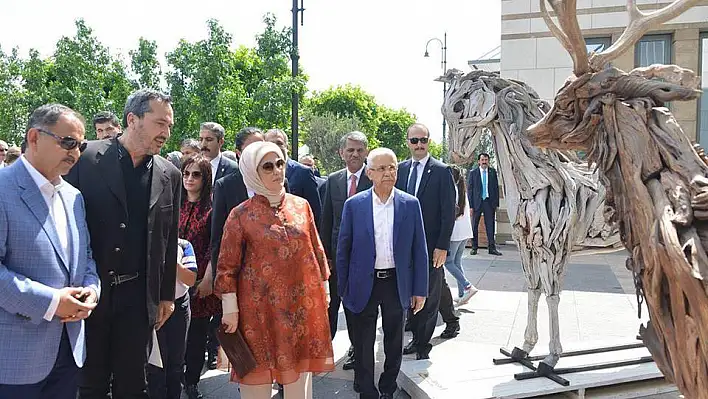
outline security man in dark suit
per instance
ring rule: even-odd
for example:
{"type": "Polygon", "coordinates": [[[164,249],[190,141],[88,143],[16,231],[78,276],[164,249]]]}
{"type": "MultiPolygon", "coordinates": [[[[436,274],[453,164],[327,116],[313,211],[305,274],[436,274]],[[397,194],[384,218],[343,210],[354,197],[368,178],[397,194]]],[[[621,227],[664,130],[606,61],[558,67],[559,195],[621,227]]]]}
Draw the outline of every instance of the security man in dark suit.
{"type": "Polygon", "coordinates": [[[488,243],[488,250],[489,254],[499,256],[503,255],[496,249],[495,240],[495,212],[499,205],[499,188],[497,174],[494,169],[489,167],[489,155],[485,153],[481,153],[478,157],[478,167],[470,171],[467,186],[469,203],[471,204],[473,212],[473,246],[471,254],[476,256],[478,248],[478,229],[481,216],[484,215],[485,227],[488,243]]]}
{"type": "MultiPolygon", "coordinates": [[[[337,253],[337,245],[344,203],[348,198],[359,192],[366,190],[372,186],[372,181],[366,176],[364,163],[368,154],[368,139],[364,133],[357,131],[353,131],[341,137],[339,154],[346,164],[345,168],[330,174],[325,184],[325,194],[323,198],[323,208],[319,233],[333,273],[329,280],[330,292],[329,317],[331,335],[333,339],[337,331],[338,319],[341,298],[338,292],[335,260],[337,253]]],[[[354,330],[355,326],[351,324],[352,319],[351,312],[344,306],[345,319],[350,342],[354,345],[354,330]]],[[[345,370],[354,368],[355,360],[352,348],[350,348],[349,355],[343,366],[345,370]]]]}
{"type": "Polygon", "coordinates": [[[407,133],[408,146],[411,152],[412,158],[400,163],[396,187],[417,197],[421,205],[430,264],[429,277],[429,294],[423,310],[413,316],[411,323],[413,339],[404,349],[404,354],[417,353],[417,359],[428,359],[432,347],[430,343],[436,324],[439,309],[447,326],[444,334],[448,339],[459,333],[459,318],[455,315],[451,293],[445,282],[443,266],[445,262],[455,219],[455,192],[454,183],[449,166],[431,157],[429,153],[429,130],[425,125],[417,123],[409,127],[407,133]]]}
{"type": "Polygon", "coordinates": [[[86,325],[87,356],[79,386],[81,399],[107,398],[111,391],[114,398],[148,398],[145,369],[153,328],[159,329],[174,310],[179,209],[182,184],[179,169],[157,154],[169,138],[174,121],[170,97],[152,90],[138,90],[128,97],[123,116],[124,134],[118,138],[91,142],[66,179],[82,192],[86,205],[86,216],[93,254],[102,283],[102,298],[86,325]]]}

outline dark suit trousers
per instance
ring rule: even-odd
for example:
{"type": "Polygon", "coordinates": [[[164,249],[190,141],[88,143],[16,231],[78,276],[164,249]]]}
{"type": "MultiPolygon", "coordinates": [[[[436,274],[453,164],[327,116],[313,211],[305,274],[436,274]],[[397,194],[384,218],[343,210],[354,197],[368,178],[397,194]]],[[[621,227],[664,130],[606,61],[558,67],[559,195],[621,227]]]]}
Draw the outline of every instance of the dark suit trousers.
{"type": "Polygon", "coordinates": [[[81,373],[80,392],[80,399],[147,399],[146,367],[148,356],[148,347],[152,337],[152,327],[149,323],[146,301],[146,283],[143,277],[117,286],[104,285],[100,302],[93,315],[87,319],[86,337],[87,347],[87,358],[81,373]],[[112,386],[112,396],[108,395],[112,386]]]}
{"type": "Polygon", "coordinates": [[[427,355],[432,348],[431,341],[437,321],[437,315],[439,310],[444,277],[444,267],[436,268],[430,266],[429,273],[429,289],[427,298],[423,309],[414,316],[412,322],[413,341],[416,343],[417,353],[423,355],[427,355]]]}
{"type": "Polygon", "coordinates": [[[375,279],[370,299],[363,311],[359,313],[352,313],[353,322],[356,326],[356,335],[354,349],[355,356],[357,360],[355,374],[359,383],[361,399],[378,399],[379,392],[393,394],[397,388],[396,379],[399,372],[402,360],[404,325],[404,310],[401,305],[398,292],[396,276],[394,275],[385,279],[375,279]],[[379,306],[381,307],[382,325],[384,336],[384,351],[385,357],[384,370],[379,379],[378,391],[374,383],[374,370],[375,360],[374,349],[379,306]]]}
{"type": "Polygon", "coordinates": [[[459,317],[455,314],[454,303],[452,298],[451,291],[446,281],[445,275],[443,271],[442,280],[442,284],[440,300],[439,305],[439,312],[443,320],[448,327],[454,327],[459,326],[459,317]]]}
{"type": "Polygon", "coordinates": [[[17,385],[6,385],[0,384],[0,399],[76,399],[79,370],[75,363],[69,338],[67,334],[66,329],[62,328],[62,334],[59,348],[56,360],[54,366],[47,377],[43,380],[35,384],[17,385]]]}
{"type": "MultiPolygon", "coordinates": [[[[336,275],[331,275],[329,280],[330,294],[330,302],[328,310],[329,321],[331,336],[333,340],[338,330],[339,309],[342,300],[338,293],[337,280],[336,275]]],[[[342,306],[344,309],[347,331],[351,344],[354,345],[354,339],[355,335],[354,330],[354,326],[352,322],[353,316],[351,312],[346,307],[342,306]]]]}
{"type": "Polygon", "coordinates": [[[188,334],[186,356],[185,381],[185,385],[197,385],[200,379],[201,374],[205,361],[205,352],[207,344],[207,338],[211,317],[197,318],[192,317],[188,334]]]}
{"type": "Polygon", "coordinates": [[[488,250],[493,251],[495,248],[495,242],[494,238],[495,232],[495,209],[489,199],[487,199],[482,201],[480,209],[474,209],[473,226],[473,248],[478,249],[478,228],[481,216],[484,215],[486,232],[488,241],[488,250]]]}
{"type": "Polygon", "coordinates": [[[190,296],[186,294],[175,301],[175,311],[157,333],[161,356],[163,364],[162,368],[152,365],[147,365],[148,375],[148,383],[150,395],[150,399],[180,399],[182,389],[181,382],[183,374],[187,333],[189,326],[191,314],[190,309],[190,296]]]}

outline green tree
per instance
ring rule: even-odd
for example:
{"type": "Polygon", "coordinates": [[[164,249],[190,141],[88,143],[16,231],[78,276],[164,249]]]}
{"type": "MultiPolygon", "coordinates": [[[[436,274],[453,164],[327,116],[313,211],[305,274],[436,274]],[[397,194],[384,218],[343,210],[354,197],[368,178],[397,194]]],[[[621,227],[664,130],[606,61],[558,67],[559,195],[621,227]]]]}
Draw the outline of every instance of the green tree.
{"type": "Polygon", "coordinates": [[[345,134],[355,130],[361,130],[361,123],[356,117],[340,116],[328,113],[323,115],[308,115],[305,119],[303,126],[303,141],[310,148],[310,153],[316,156],[320,162],[320,168],[323,174],[329,174],[344,167],[344,163],[339,155],[340,141],[341,137],[345,134]]]}
{"type": "Polygon", "coordinates": [[[22,101],[21,83],[22,61],[18,56],[18,52],[16,48],[7,56],[0,47],[0,139],[10,143],[18,144],[21,142],[26,122],[25,117],[26,110],[22,101]]]}
{"type": "Polygon", "coordinates": [[[379,141],[381,146],[389,148],[394,151],[399,159],[406,159],[409,155],[409,150],[406,143],[407,139],[407,130],[409,126],[416,122],[415,116],[411,114],[404,109],[396,110],[381,106],[380,108],[379,124],[376,133],[376,137],[379,141]]]}
{"type": "Polygon", "coordinates": [[[131,64],[132,70],[137,76],[137,81],[133,84],[142,88],[161,89],[161,84],[160,80],[162,72],[160,64],[157,55],[157,42],[147,40],[142,37],[139,39],[138,50],[130,50],[131,64]]]}
{"type": "Polygon", "coordinates": [[[314,115],[325,115],[330,114],[339,117],[354,117],[361,121],[363,131],[367,134],[375,134],[378,128],[379,122],[379,106],[376,102],[374,96],[364,91],[361,87],[348,84],[341,86],[333,87],[321,92],[315,92],[307,102],[307,106],[314,115]]]}

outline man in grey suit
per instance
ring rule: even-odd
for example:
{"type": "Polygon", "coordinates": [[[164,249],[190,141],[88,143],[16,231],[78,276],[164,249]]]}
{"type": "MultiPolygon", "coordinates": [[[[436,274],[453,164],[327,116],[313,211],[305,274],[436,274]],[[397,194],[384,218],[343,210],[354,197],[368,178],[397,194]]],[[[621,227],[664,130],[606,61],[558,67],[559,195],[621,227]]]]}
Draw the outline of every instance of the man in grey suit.
{"type": "Polygon", "coordinates": [[[84,322],[96,305],[101,290],[90,246],[83,199],[78,190],[63,181],[62,177],[78,160],[81,152],[86,146],[84,120],[78,113],[62,105],[52,104],[40,107],[31,114],[25,138],[27,145],[26,154],[11,166],[0,170],[0,179],[3,183],[0,196],[0,308],[0,399],[76,399],[78,375],[85,359],[84,322]]]}
{"type": "Polygon", "coordinates": [[[223,126],[215,122],[206,122],[201,124],[200,129],[200,139],[201,153],[210,160],[212,168],[212,186],[216,180],[229,175],[238,170],[238,164],[230,159],[222,156],[221,150],[224,143],[225,131],[223,126]]]}
{"type": "MultiPolygon", "coordinates": [[[[356,130],[343,136],[340,141],[340,155],[347,167],[329,175],[325,184],[325,192],[322,203],[323,207],[319,232],[333,275],[329,278],[330,290],[329,319],[332,339],[337,332],[338,316],[341,300],[338,291],[335,260],[337,253],[337,245],[344,203],[350,197],[359,192],[364,191],[371,187],[372,183],[365,172],[364,162],[368,154],[368,140],[365,134],[356,130]]],[[[344,310],[350,342],[354,345],[354,328],[349,310],[345,306],[344,310]]],[[[346,370],[354,368],[355,361],[352,347],[349,352],[349,357],[342,367],[346,370]]]]}

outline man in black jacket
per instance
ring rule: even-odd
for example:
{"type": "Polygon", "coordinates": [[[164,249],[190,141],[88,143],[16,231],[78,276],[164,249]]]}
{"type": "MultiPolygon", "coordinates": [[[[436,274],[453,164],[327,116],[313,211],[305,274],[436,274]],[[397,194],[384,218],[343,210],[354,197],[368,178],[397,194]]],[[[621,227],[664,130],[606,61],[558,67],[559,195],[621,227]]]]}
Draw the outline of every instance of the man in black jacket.
{"type": "Polygon", "coordinates": [[[478,248],[478,229],[481,216],[484,215],[485,226],[488,243],[488,250],[489,254],[500,256],[501,254],[496,248],[494,235],[495,233],[495,212],[499,205],[499,190],[497,174],[494,169],[489,167],[489,154],[483,153],[478,156],[478,167],[470,171],[468,179],[468,199],[473,211],[473,246],[471,254],[476,256],[478,248]]]}
{"type": "Polygon", "coordinates": [[[158,154],[169,137],[174,120],[170,97],[152,90],[138,90],[128,97],[123,116],[124,134],[118,138],[91,142],[66,179],[82,192],[86,206],[86,218],[91,237],[91,245],[102,285],[102,298],[86,325],[87,356],[80,383],[81,399],[107,398],[111,389],[114,398],[148,398],[145,371],[147,352],[153,328],[159,329],[174,310],[179,209],[182,184],[179,170],[158,154]]]}
{"type": "MultiPolygon", "coordinates": [[[[331,274],[329,281],[330,291],[329,320],[332,339],[336,335],[341,299],[338,292],[335,261],[337,252],[337,245],[344,203],[351,196],[372,187],[372,181],[366,176],[364,163],[368,153],[368,141],[366,135],[358,131],[354,131],[343,136],[340,141],[340,155],[346,164],[345,168],[330,174],[325,183],[325,192],[322,203],[323,208],[319,233],[330,264],[331,274]]],[[[354,345],[354,327],[351,322],[352,316],[348,309],[344,307],[345,316],[350,343],[354,345]]],[[[354,360],[353,350],[349,350],[349,357],[342,367],[346,370],[354,368],[354,360]]]]}

